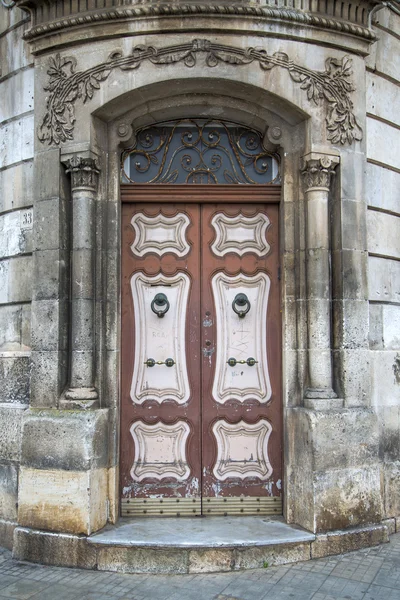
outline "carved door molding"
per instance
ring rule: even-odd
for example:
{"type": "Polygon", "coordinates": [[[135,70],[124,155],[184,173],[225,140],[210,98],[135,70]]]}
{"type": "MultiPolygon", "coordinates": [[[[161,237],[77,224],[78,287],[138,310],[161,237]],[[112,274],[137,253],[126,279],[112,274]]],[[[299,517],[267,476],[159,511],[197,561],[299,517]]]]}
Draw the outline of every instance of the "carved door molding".
{"type": "Polygon", "coordinates": [[[121,511],[123,516],[254,514],[280,514],[282,510],[281,326],[280,321],[278,221],[277,186],[254,186],[241,188],[240,201],[236,186],[172,186],[177,189],[148,186],[122,186],[122,265],[121,448],[120,463],[121,511]]]}

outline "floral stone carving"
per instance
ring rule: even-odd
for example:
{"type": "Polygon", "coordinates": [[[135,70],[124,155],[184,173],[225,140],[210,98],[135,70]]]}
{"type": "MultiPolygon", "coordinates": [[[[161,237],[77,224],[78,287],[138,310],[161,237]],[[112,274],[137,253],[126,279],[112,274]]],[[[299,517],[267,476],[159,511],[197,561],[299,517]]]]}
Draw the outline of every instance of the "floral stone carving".
{"type": "Polygon", "coordinates": [[[49,83],[44,89],[49,92],[45,114],[38,131],[38,138],[42,143],[57,144],[73,139],[75,116],[75,104],[78,99],[84,102],[89,101],[114,69],[129,70],[139,68],[145,60],[157,65],[181,63],[190,68],[196,65],[198,53],[205,54],[205,65],[212,69],[221,63],[240,66],[256,63],[265,71],[271,70],[276,67],[286,69],[293,81],[299,84],[301,89],[305,91],[309,100],[317,105],[324,101],[327,105],[327,115],[326,119],[327,137],[333,144],[345,144],[362,139],[362,130],[353,113],[353,104],[348,94],[356,89],[351,81],[352,69],[352,59],[346,55],[340,60],[331,57],[326,60],[324,71],[313,71],[290,60],[288,55],[282,52],[277,52],[270,56],[264,48],[249,48],[245,50],[205,40],[196,39],[191,42],[160,48],[140,46],[135,47],[130,55],[124,56],[119,52],[113,52],[106,61],[84,71],[76,71],[76,60],[72,57],[63,57],[59,54],[50,58],[49,83]]]}

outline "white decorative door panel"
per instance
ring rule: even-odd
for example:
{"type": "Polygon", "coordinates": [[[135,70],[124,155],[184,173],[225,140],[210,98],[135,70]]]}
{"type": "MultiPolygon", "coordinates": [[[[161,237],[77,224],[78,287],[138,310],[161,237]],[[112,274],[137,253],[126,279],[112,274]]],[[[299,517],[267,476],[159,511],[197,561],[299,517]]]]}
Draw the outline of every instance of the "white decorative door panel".
{"type": "Polygon", "coordinates": [[[243,274],[232,277],[221,271],[212,278],[212,287],[215,305],[218,339],[215,374],[212,392],[214,400],[222,404],[230,400],[237,400],[241,402],[251,399],[255,399],[262,403],[267,403],[271,396],[271,389],[266,348],[267,324],[267,314],[270,285],[270,279],[264,272],[250,277],[243,274]],[[250,305],[248,312],[244,318],[240,318],[232,307],[237,293],[245,293],[250,305]],[[239,361],[247,361],[250,357],[256,360],[255,364],[251,365],[239,361]],[[227,363],[230,358],[234,358],[238,363],[233,366],[227,363]]]}
{"type": "Polygon", "coordinates": [[[242,256],[246,253],[253,252],[259,256],[265,255],[269,252],[270,247],[266,239],[266,232],[270,222],[266,214],[260,213],[252,217],[245,217],[242,213],[232,218],[220,212],[212,218],[211,223],[215,231],[216,238],[212,246],[212,251],[218,256],[225,256],[227,253],[232,252],[242,256]]]}
{"type": "Polygon", "coordinates": [[[165,400],[173,400],[180,404],[186,403],[190,395],[186,358],[186,345],[185,340],[187,305],[190,286],[190,278],[184,273],[179,273],[171,278],[162,274],[150,277],[140,271],[131,277],[131,287],[135,318],[135,346],[136,350],[131,387],[131,398],[134,403],[140,404],[148,400],[154,400],[161,403],[165,400]],[[169,304],[168,311],[160,318],[151,307],[156,295],[161,293],[165,295],[169,304]],[[165,364],[166,359],[172,359],[175,364],[169,367],[165,364]],[[151,366],[147,363],[152,359],[156,364],[151,366]],[[160,365],[156,363],[165,363],[160,365]]]}
{"type": "Polygon", "coordinates": [[[189,478],[190,471],[186,456],[186,447],[190,429],[189,425],[184,421],[179,421],[171,425],[163,423],[149,425],[142,422],[135,422],[130,429],[135,446],[135,459],[131,471],[133,481],[141,481],[146,478],[154,478],[160,480],[164,478],[172,478],[178,481],[183,481],[189,478]]]}
{"type": "Polygon", "coordinates": [[[251,425],[243,420],[233,424],[223,420],[219,420],[214,424],[212,429],[216,439],[217,447],[217,459],[213,471],[217,480],[224,481],[230,478],[244,479],[248,477],[256,477],[262,480],[268,480],[272,473],[272,468],[268,456],[268,442],[272,429],[271,425],[267,420],[263,419],[251,425]]]}
{"type": "Polygon", "coordinates": [[[186,236],[186,231],[190,223],[188,216],[182,213],[178,213],[173,217],[167,217],[160,213],[154,217],[148,217],[142,213],[138,213],[132,217],[131,222],[136,234],[135,240],[131,247],[133,253],[141,258],[147,253],[152,252],[160,256],[167,253],[172,253],[180,257],[187,255],[190,249],[186,236]]]}

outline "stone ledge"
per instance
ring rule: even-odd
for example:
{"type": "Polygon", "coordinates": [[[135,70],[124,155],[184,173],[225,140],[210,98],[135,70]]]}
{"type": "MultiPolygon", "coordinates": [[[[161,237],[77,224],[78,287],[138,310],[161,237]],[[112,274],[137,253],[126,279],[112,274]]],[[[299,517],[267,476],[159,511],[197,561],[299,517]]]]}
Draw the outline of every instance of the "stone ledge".
{"type": "Polygon", "coordinates": [[[311,558],[320,558],[331,555],[339,554],[378,545],[384,543],[389,542],[389,536],[388,527],[383,523],[378,525],[374,525],[345,530],[335,531],[324,534],[317,534],[315,541],[311,543],[311,558]]]}

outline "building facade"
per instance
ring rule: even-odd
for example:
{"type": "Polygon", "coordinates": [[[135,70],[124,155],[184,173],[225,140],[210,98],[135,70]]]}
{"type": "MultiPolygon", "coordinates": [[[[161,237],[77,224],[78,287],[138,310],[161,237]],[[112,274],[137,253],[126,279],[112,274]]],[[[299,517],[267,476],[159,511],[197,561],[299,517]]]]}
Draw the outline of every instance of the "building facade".
{"type": "Polygon", "coordinates": [[[228,1],[213,3],[89,0],[19,0],[0,5],[0,541],[23,559],[87,566],[96,565],[86,543],[87,537],[124,516],[156,514],[282,514],[287,524],[298,525],[316,535],[311,552],[316,556],[384,541],[400,524],[400,161],[399,156],[400,8],[397,2],[296,0],[228,1]]]}

